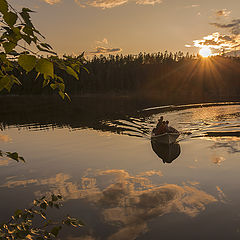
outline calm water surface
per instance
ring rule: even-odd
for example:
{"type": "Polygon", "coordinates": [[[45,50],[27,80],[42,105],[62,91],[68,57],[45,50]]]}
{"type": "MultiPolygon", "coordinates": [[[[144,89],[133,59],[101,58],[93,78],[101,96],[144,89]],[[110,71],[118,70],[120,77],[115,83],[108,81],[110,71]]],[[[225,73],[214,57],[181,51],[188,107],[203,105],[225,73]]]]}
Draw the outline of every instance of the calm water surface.
{"type": "Polygon", "coordinates": [[[0,136],[1,149],[7,151],[16,151],[25,158],[26,163],[17,163],[7,159],[0,159],[0,190],[1,194],[0,205],[0,222],[6,221],[15,209],[28,207],[33,199],[50,193],[61,194],[64,198],[64,207],[53,214],[61,216],[67,213],[83,220],[87,226],[80,230],[65,229],[61,234],[61,239],[73,240],[114,239],[234,239],[240,239],[240,129],[240,105],[230,105],[210,106],[204,105],[197,107],[167,109],[158,108],[145,110],[137,114],[124,116],[120,119],[99,121],[104,131],[78,127],[74,128],[67,125],[44,124],[36,123],[21,125],[15,125],[4,123],[0,136]],[[178,143],[170,149],[156,143],[151,143],[150,132],[161,115],[170,121],[171,125],[182,132],[178,143]]]}

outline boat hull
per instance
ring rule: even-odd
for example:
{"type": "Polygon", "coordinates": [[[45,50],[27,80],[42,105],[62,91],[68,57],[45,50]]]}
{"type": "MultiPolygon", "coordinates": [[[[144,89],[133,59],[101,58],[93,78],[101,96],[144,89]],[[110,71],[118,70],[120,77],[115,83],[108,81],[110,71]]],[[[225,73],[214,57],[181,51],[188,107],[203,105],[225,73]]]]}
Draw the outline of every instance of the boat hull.
{"type": "Polygon", "coordinates": [[[158,135],[156,135],[153,133],[152,132],[151,139],[152,140],[154,141],[155,140],[160,143],[165,144],[170,144],[175,143],[180,134],[178,133],[166,133],[158,135]]]}

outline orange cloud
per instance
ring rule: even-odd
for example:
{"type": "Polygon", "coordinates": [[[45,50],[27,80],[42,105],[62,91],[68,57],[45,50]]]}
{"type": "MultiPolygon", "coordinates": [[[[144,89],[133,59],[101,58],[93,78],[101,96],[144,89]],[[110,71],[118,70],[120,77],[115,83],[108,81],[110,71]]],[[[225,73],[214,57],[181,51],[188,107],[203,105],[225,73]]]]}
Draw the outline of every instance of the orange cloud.
{"type": "Polygon", "coordinates": [[[162,3],[162,0],[74,0],[80,7],[84,7],[89,6],[95,7],[103,9],[108,9],[112,8],[126,4],[130,2],[134,2],[139,5],[153,5],[157,4],[162,3]]]}
{"type": "Polygon", "coordinates": [[[154,5],[158,3],[162,3],[162,0],[140,0],[136,1],[136,4],[143,5],[154,5]]]}
{"type": "Polygon", "coordinates": [[[58,3],[62,2],[60,1],[62,0],[44,0],[45,2],[51,5],[58,3]]]}
{"type": "Polygon", "coordinates": [[[7,135],[1,135],[0,133],[0,141],[6,142],[10,142],[13,140],[7,135]]]}
{"type": "Polygon", "coordinates": [[[123,50],[120,48],[109,48],[98,46],[95,51],[91,51],[90,54],[106,54],[120,52],[123,50]]]}
{"type": "Polygon", "coordinates": [[[224,9],[216,11],[216,13],[215,13],[217,17],[226,17],[230,15],[231,11],[228,11],[227,9],[224,9]]]}
{"type": "MultiPolygon", "coordinates": [[[[225,53],[233,51],[238,49],[240,45],[240,37],[235,35],[223,35],[218,32],[215,32],[198,40],[194,40],[193,43],[194,43],[193,46],[199,48],[208,47],[214,53],[211,55],[217,55],[223,52],[224,51],[225,53]]],[[[190,47],[192,45],[185,45],[186,47],[190,47]]]]}

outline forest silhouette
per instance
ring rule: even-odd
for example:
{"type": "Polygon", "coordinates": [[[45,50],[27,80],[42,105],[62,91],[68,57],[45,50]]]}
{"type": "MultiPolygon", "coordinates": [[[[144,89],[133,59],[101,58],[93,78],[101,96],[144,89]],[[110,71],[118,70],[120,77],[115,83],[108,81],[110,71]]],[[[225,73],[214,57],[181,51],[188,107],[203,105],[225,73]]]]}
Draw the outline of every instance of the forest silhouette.
{"type": "MultiPolygon", "coordinates": [[[[66,91],[72,96],[80,96],[88,94],[112,94],[129,96],[150,99],[154,99],[163,104],[178,103],[187,103],[213,101],[222,101],[237,100],[240,94],[240,83],[239,79],[240,69],[240,57],[235,57],[215,56],[204,58],[198,55],[183,54],[183,52],[171,53],[166,52],[162,53],[152,53],[154,54],[140,53],[137,55],[123,55],[95,56],[91,59],[86,61],[85,66],[90,72],[82,70],[79,74],[79,81],[75,80],[72,76],[67,74],[63,71],[59,70],[58,75],[62,77],[66,84],[66,91]]],[[[20,66],[14,72],[22,82],[22,86],[14,86],[10,94],[25,95],[51,95],[55,93],[49,88],[43,88],[43,79],[36,80],[37,73],[33,70],[27,74],[20,66]]],[[[1,94],[8,94],[6,91],[1,94]]]]}

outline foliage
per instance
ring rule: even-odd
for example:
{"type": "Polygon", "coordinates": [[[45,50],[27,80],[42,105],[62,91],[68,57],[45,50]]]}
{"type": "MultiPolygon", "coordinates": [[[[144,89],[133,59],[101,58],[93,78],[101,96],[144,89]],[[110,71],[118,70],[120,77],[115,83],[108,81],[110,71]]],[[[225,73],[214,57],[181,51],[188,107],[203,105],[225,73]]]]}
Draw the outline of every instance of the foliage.
{"type": "Polygon", "coordinates": [[[20,161],[25,162],[24,158],[20,156],[19,155],[17,152],[3,152],[1,149],[0,152],[0,157],[6,157],[14,160],[18,162],[20,161]]]}
{"type": "Polygon", "coordinates": [[[27,209],[21,210],[16,210],[14,214],[11,218],[8,223],[5,223],[0,226],[0,240],[11,239],[19,240],[22,239],[34,239],[38,240],[55,239],[57,236],[63,225],[71,226],[76,227],[82,227],[84,224],[77,219],[69,216],[66,216],[62,221],[54,222],[53,220],[49,219],[46,212],[48,208],[55,208],[59,209],[61,206],[61,199],[62,199],[61,195],[56,195],[52,194],[50,198],[46,198],[45,196],[40,199],[34,201],[32,207],[27,209]]]}
{"type": "Polygon", "coordinates": [[[65,60],[54,57],[43,57],[40,53],[50,54],[52,56],[56,56],[56,54],[51,46],[43,41],[45,38],[34,26],[29,15],[35,12],[27,8],[22,8],[22,10],[18,11],[11,6],[6,0],[0,0],[0,57],[0,91],[6,89],[9,93],[14,84],[18,85],[22,84],[19,78],[19,74],[14,74],[14,69],[21,67],[22,72],[28,73],[35,69],[35,79],[37,79],[40,75],[43,76],[43,87],[49,86],[54,90],[58,91],[59,95],[64,99],[66,96],[69,100],[69,95],[65,92],[65,85],[64,81],[57,73],[59,69],[64,71],[78,80],[78,75],[83,67],[85,61],[83,53],[72,61],[69,57],[65,57],[65,60]],[[25,47],[26,44],[28,48],[25,47]]]}
{"type": "MultiPolygon", "coordinates": [[[[66,97],[71,100],[65,90],[65,81],[57,73],[60,69],[79,81],[78,76],[82,68],[86,70],[83,65],[85,61],[83,53],[73,60],[69,57],[62,59],[55,57],[57,55],[49,44],[44,42],[44,37],[34,26],[31,20],[30,14],[35,12],[27,8],[23,8],[20,12],[14,8],[5,0],[0,0],[0,92],[6,89],[9,93],[14,85],[23,85],[19,78],[23,75],[26,76],[32,72],[36,73],[34,79],[43,78],[42,87],[50,86],[54,90],[58,91],[59,95],[64,99],[66,97]],[[51,57],[45,57],[39,53],[51,54],[51,57]],[[25,47],[27,44],[28,48],[25,47]]],[[[34,200],[32,208],[21,210],[16,210],[14,214],[8,222],[0,225],[0,240],[11,239],[34,239],[39,240],[56,238],[63,225],[71,225],[75,227],[83,226],[82,222],[75,218],[68,216],[60,222],[54,222],[48,218],[46,212],[49,207],[60,209],[62,196],[51,195],[51,199],[46,198],[45,196],[38,200],[34,200]],[[41,218],[41,220],[35,218],[41,218]],[[39,223],[42,225],[37,225],[39,223]]],[[[0,150],[0,157],[5,157],[10,158],[18,162],[21,161],[25,162],[24,158],[19,156],[17,152],[4,152],[0,150]]]]}

